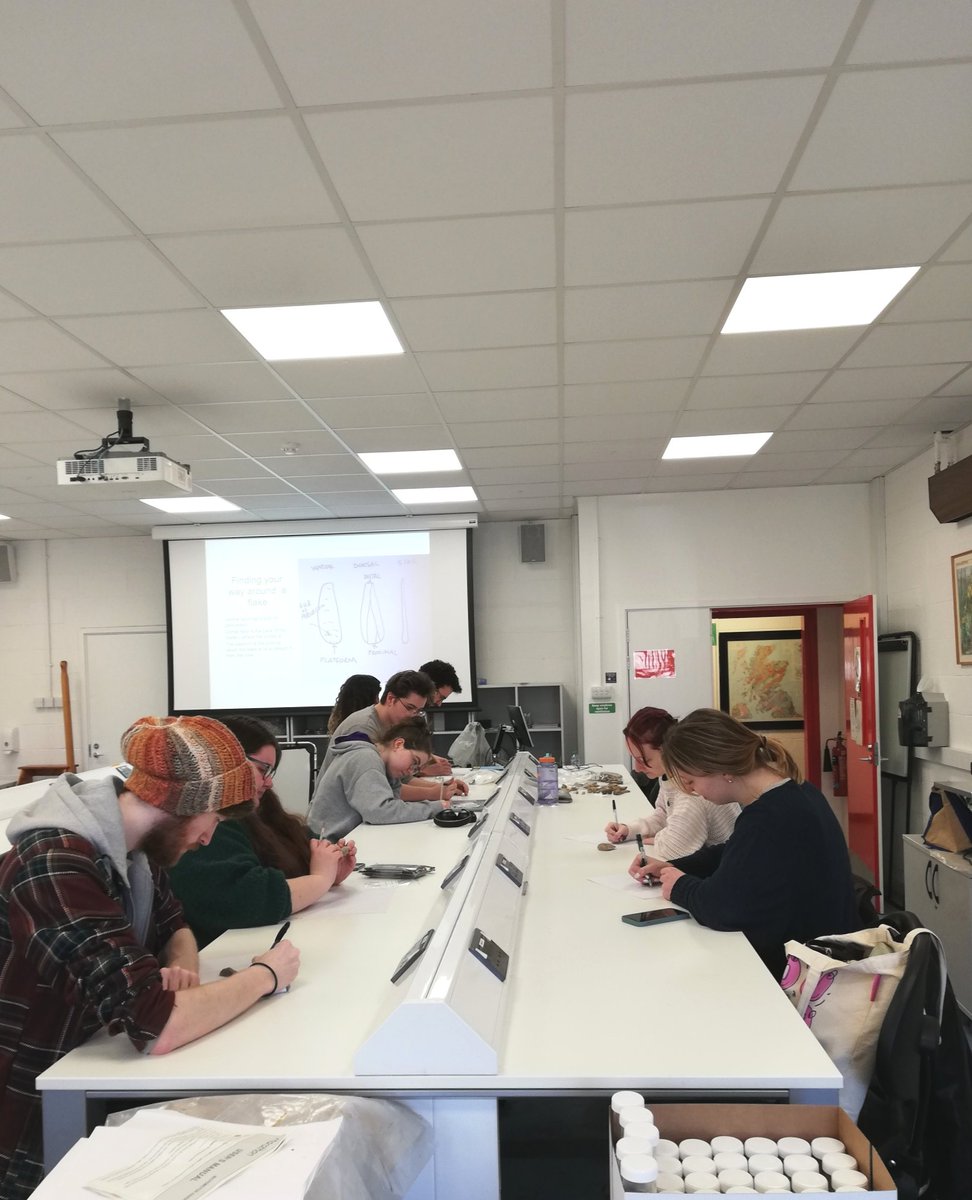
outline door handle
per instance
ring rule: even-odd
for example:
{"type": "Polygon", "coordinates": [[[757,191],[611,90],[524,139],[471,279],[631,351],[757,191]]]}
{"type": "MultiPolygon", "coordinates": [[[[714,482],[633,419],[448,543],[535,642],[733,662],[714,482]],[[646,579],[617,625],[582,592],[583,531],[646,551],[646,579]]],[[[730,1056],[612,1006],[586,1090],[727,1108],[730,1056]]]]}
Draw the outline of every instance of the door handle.
{"type": "Polygon", "coordinates": [[[924,880],[926,889],[926,894],[932,899],[932,892],[929,877],[934,863],[929,859],[926,865],[924,880]]]}
{"type": "Polygon", "coordinates": [[[936,905],[940,904],[940,897],[938,891],[938,879],[939,865],[936,861],[932,875],[932,895],[936,905]]]}
{"type": "Polygon", "coordinates": [[[90,748],[89,752],[91,757],[97,759],[104,756],[103,753],[100,749],[100,743],[93,743],[90,748]]]}
{"type": "Polygon", "coordinates": [[[877,743],[870,743],[865,746],[869,753],[866,755],[861,757],[860,761],[869,763],[874,765],[878,762],[877,751],[877,743]]]}

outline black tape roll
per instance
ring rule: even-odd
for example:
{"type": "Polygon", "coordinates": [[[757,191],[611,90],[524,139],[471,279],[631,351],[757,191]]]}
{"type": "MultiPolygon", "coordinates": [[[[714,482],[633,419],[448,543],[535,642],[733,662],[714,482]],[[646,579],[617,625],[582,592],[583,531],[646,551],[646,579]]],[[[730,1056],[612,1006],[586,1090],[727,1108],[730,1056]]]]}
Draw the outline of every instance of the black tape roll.
{"type": "Polygon", "coordinates": [[[445,809],[433,816],[433,821],[437,826],[445,828],[454,828],[472,824],[476,819],[476,813],[468,810],[459,810],[445,809]]]}

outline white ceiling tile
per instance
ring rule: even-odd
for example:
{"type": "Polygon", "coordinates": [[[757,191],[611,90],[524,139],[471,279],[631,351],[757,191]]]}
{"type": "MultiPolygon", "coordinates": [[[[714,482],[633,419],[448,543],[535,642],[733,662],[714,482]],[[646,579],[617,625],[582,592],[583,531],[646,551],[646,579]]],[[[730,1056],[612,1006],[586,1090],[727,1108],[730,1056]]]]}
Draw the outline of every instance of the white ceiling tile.
{"type": "Polygon", "coordinates": [[[278,475],[286,479],[297,481],[302,490],[310,492],[320,489],[320,484],[326,480],[329,490],[368,490],[374,486],[378,486],[357,458],[350,454],[318,453],[301,446],[299,454],[292,456],[266,455],[267,448],[265,444],[260,452],[261,462],[278,475]]]}
{"type": "Polygon", "coordinates": [[[0,227],[4,243],[60,238],[107,237],[131,233],[130,229],[61,159],[52,147],[31,135],[3,137],[0,141],[0,227]]]}
{"type": "Polygon", "coordinates": [[[803,406],[787,424],[787,431],[815,429],[845,428],[857,426],[872,427],[892,423],[902,417],[916,405],[915,399],[846,401],[840,403],[811,403],[803,406]]]}
{"type": "Polygon", "coordinates": [[[209,476],[202,474],[196,467],[193,472],[194,482],[207,484],[222,497],[232,502],[245,504],[251,497],[258,496],[262,497],[284,495],[293,495],[294,489],[278,478],[264,474],[258,478],[223,478],[217,475],[209,476]]]}
{"type": "Polygon", "coordinates": [[[853,459],[854,465],[876,467],[890,469],[908,460],[912,454],[911,449],[906,447],[887,447],[866,446],[855,449],[853,459]]]}
{"type": "Polygon", "coordinates": [[[288,116],[267,116],[64,132],[52,135],[100,188],[120,206],[143,232],[150,234],[334,222],[338,217],[320,179],[288,116]]]}
{"type": "Polygon", "coordinates": [[[954,365],[935,366],[841,368],[831,374],[812,398],[812,403],[827,403],[851,400],[890,400],[922,397],[934,391],[955,374],[954,365]]]}
{"type": "Polygon", "coordinates": [[[834,329],[722,335],[716,341],[703,370],[704,375],[711,376],[773,372],[796,372],[833,367],[860,336],[861,328],[855,327],[849,329],[834,329]]]}
{"type": "Polygon", "coordinates": [[[196,434],[166,437],[165,452],[176,461],[190,463],[206,459],[229,458],[238,457],[238,450],[222,438],[214,434],[200,432],[196,434]]]}
{"type": "Polygon", "coordinates": [[[713,4],[708,0],[613,0],[609,20],[599,0],[567,0],[567,84],[610,83],[829,67],[857,6],[854,0],[842,0],[824,5],[808,5],[798,0],[736,0],[731,4],[713,4]]]}
{"type": "Polygon", "coordinates": [[[564,388],[564,411],[566,416],[580,416],[621,414],[656,413],[670,412],[680,408],[689,386],[688,379],[661,380],[569,385],[564,388]]]}
{"type": "Polygon", "coordinates": [[[385,427],[378,429],[358,429],[342,431],[342,440],[356,453],[401,450],[453,449],[452,439],[443,425],[426,425],[428,426],[385,427]]]}
{"type": "Polygon", "coordinates": [[[553,288],[556,278],[554,222],[551,215],[528,214],[524,215],[358,226],[359,236],[386,293],[392,297],[553,288]]]}
{"type": "Polygon", "coordinates": [[[391,307],[410,348],[415,351],[458,350],[483,347],[519,346],[550,343],[556,340],[556,297],[553,290],[425,299],[427,298],[397,299],[391,307]]]}
{"type": "Polygon", "coordinates": [[[50,322],[40,319],[5,322],[0,330],[0,373],[12,373],[105,366],[104,359],[50,322]]]}
{"type": "Polygon", "coordinates": [[[742,267],[768,206],[768,201],[749,199],[566,212],[565,220],[564,276],[567,287],[736,276],[742,267]]]}
{"type": "Polygon", "coordinates": [[[569,207],[775,192],[819,92],[824,78],[812,75],[780,79],[764,79],[568,94],[566,101],[566,196],[569,207]],[[731,144],[732,154],[723,152],[731,144]]]}
{"type": "Polygon", "coordinates": [[[875,0],[847,59],[851,63],[885,63],[940,58],[972,57],[972,7],[962,0],[924,0],[919,6],[907,0],[875,0]]]}
{"type": "Polygon", "coordinates": [[[342,492],[351,492],[362,494],[369,492],[382,493],[386,490],[376,481],[364,474],[358,475],[344,475],[323,474],[313,477],[297,477],[294,482],[307,494],[316,498],[320,493],[325,493],[329,496],[342,492]]]}
{"type": "MultiPolygon", "coordinates": [[[[334,492],[321,494],[318,498],[335,516],[350,516],[369,515],[378,516],[403,514],[403,507],[393,497],[386,493],[366,492],[334,492]]],[[[464,510],[472,506],[466,505],[464,510]]]]}
{"type": "Polygon", "coordinates": [[[317,228],[264,230],[157,237],[153,239],[160,250],[213,304],[219,308],[307,304],[369,299],[376,296],[374,284],[346,230],[337,226],[317,228]]]}
{"type": "MultiPolygon", "coordinates": [[[[592,479],[602,479],[605,474],[605,467],[603,461],[571,463],[565,465],[563,473],[565,481],[575,482],[592,479]]],[[[619,477],[624,478],[632,478],[643,476],[648,468],[646,464],[636,459],[611,463],[612,470],[616,470],[619,477]]]]}
{"type": "Polygon", "coordinates": [[[972,367],[959,374],[946,385],[936,389],[939,394],[945,396],[972,396],[972,367]]]}
{"type": "Polygon", "coordinates": [[[226,435],[269,432],[297,433],[302,431],[321,432],[319,420],[301,402],[292,400],[280,400],[271,402],[231,403],[193,406],[192,414],[213,431],[226,435]]]}
{"type": "Polygon", "coordinates": [[[963,231],[942,255],[942,261],[972,261],[972,222],[968,227],[963,231]]]}
{"type": "Polygon", "coordinates": [[[298,493],[287,495],[276,494],[263,497],[247,497],[246,506],[247,510],[265,520],[282,519],[302,517],[321,517],[326,515],[320,502],[298,493]]]}
{"type": "MultiPolygon", "coordinates": [[[[560,448],[558,444],[553,443],[541,446],[510,445],[497,447],[464,450],[461,457],[469,470],[482,467],[547,466],[554,465],[560,462],[560,448]]],[[[506,428],[507,436],[513,437],[513,429],[508,424],[506,428]]]]}
{"type": "Polygon", "coordinates": [[[59,325],[121,366],[143,366],[195,362],[253,360],[254,351],[221,314],[204,309],[185,312],[67,318],[60,319],[59,325]]]}
{"type": "Polygon", "coordinates": [[[552,442],[558,438],[559,424],[557,420],[547,419],[537,420],[520,420],[512,423],[512,427],[502,425],[496,422],[472,422],[459,424],[454,427],[453,434],[461,451],[469,447],[486,447],[499,445],[510,435],[521,445],[534,445],[552,442]]]}
{"type": "Polygon", "coordinates": [[[761,375],[742,375],[700,378],[695,383],[687,405],[687,409],[713,409],[721,407],[742,407],[771,406],[802,402],[825,377],[824,371],[804,371],[800,372],[783,372],[761,375]]]}
{"type": "Polygon", "coordinates": [[[763,275],[872,268],[924,264],[972,212],[972,185],[957,185],[948,187],[920,187],[807,195],[789,195],[782,200],[761,242],[750,269],[750,274],[763,275]]]}
{"type": "Polygon", "coordinates": [[[251,7],[299,106],[550,87],[552,78],[549,0],[493,0],[487,7],[475,0],[397,0],[394,5],[356,8],[354,20],[336,19],[336,11],[317,0],[252,0],[251,7]]]}
{"type": "Polygon", "coordinates": [[[571,484],[564,487],[563,495],[575,497],[581,496],[639,494],[645,491],[645,480],[642,475],[635,478],[614,478],[595,480],[588,480],[571,484]]]}
{"type": "Polygon", "coordinates": [[[920,401],[901,418],[901,424],[916,426],[931,432],[945,428],[962,429],[972,420],[972,402],[968,396],[957,397],[932,397],[920,401]]]}
{"type": "Polygon", "coordinates": [[[745,472],[737,476],[728,486],[735,490],[762,487],[770,488],[777,487],[789,487],[813,484],[821,476],[821,469],[810,468],[803,470],[792,470],[757,472],[745,472]]]}
{"type": "Polygon", "coordinates": [[[439,217],[516,210],[549,209],[553,204],[553,108],[549,97],[531,97],[333,111],[308,115],[304,118],[331,178],[352,220],[378,220],[439,217]]]}
{"type": "MultiPolygon", "coordinates": [[[[4,422],[4,440],[8,445],[15,446],[19,443],[53,442],[55,439],[76,444],[90,437],[90,433],[82,427],[65,418],[46,411],[7,413],[4,422]]],[[[11,485],[11,480],[5,476],[5,482],[11,485]]]]}
{"type": "Polygon", "coordinates": [[[198,460],[192,464],[193,483],[197,486],[210,486],[215,483],[232,480],[236,491],[243,493],[260,494],[263,489],[276,493],[286,492],[290,490],[289,486],[268,473],[260,464],[249,458],[238,457],[233,459],[198,460]],[[251,488],[251,484],[261,484],[262,488],[251,488]]]}
{"type": "Polygon", "coordinates": [[[426,425],[436,423],[441,417],[432,398],[426,392],[407,395],[338,398],[327,400],[307,400],[308,406],[330,427],[338,430],[350,428],[378,428],[385,426],[426,425]]]}
{"type": "Polygon", "coordinates": [[[967,363],[972,355],[972,320],[877,326],[871,330],[861,345],[852,352],[843,366],[856,367],[897,365],[908,366],[924,363],[967,363]]]}
{"type": "Polygon", "coordinates": [[[544,497],[557,499],[558,489],[549,482],[543,481],[522,482],[518,481],[501,484],[485,484],[476,486],[477,495],[485,502],[506,498],[515,499],[544,497]]]}
{"type": "Polygon", "coordinates": [[[136,239],[115,241],[77,242],[0,248],[0,284],[46,315],[134,312],[201,307],[202,302],[151,249],[136,239]]]}
{"type": "Polygon", "coordinates": [[[644,490],[649,493],[660,493],[684,491],[718,490],[731,486],[734,475],[725,473],[720,473],[705,477],[700,477],[694,474],[684,475],[669,475],[654,477],[647,481],[644,490]]]}
{"type": "Polygon", "coordinates": [[[478,468],[470,473],[477,490],[486,485],[515,484],[534,482],[538,484],[558,483],[562,473],[558,466],[533,466],[478,468]]]}
{"type": "Polygon", "coordinates": [[[808,452],[832,450],[848,451],[867,442],[879,430],[875,428],[843,427],[823,430],[812,430],[776,433],[764,448],[763,453],[770,455],[799,452],[808,452]]]}
{"type": "Polygon", "coordinates": [[[960,318],[972,319],[972,264],[933,266],[920,273],[900,299],[893,302],[885,317],[885,323],[927,321],[944,321],[960,318]]]}
{"type": "Polygon", "coordinates": [[[436,401],[444,419],[450,424],[489,419],[494,422],[535,418],[556,417],[559,411],[558,392],[554,386],[501,390],[484,390],[465,392],[436,392],[436,401]]]}
{"type": "Polygon", "coordinates": [[[572,343],[565,346],[565,379],[567,383],[616,382],[641,379],[689,377],[696,371],[707,340],[701,336],[606,343],[572,343]]]}
{"type": "Polygon", "coordinates": [[[819,476],[817,482],[823,484],[865,483],[874,478],[876,473],[873,467],[853,465],[840,465],[830,469],[819,476]]]}
{"type": "Polygon", "coordinates": [[[4,388],[0,387],[0,413],[12,412],[35,411],[38,406],[31,401],[4,388]]]}
{"type": "MultiPolygon", "coordinates": [[[[829,468],[845,458],[848,452],[848,445],[835,449],[820,449],[771,453],[766,448],[745,463],[745,470],[752,471],[822,470],[829,468]]],[[[795,437],[806,435],[791,435],[795,437]]]]}
{"type": "MultiPolygon", "coordinates": [[[[564,464],[577,463],[629,461],[633,458],[647,464],[659,458],[667,443],[667,437],[626,441],[584,441],[564,443],[564,464]]],[[[643,468],[647,471],[647,465],[643,468]]]]}
{"type": "Polygon", "coordinates": [[[972,83],[972,64],[844,73],[840,76],[796,170],[791,185],[795,190],[961,181],[972,177],[972,123],[968,120],[972,83]]]}
{"type": "Polygon", "coordinates": [[[4,96],[0,95],[0,129],[13,129],[24,128],[31,123],[23,116],[13,103],[7,100],[4,96]]]}
{"type": "Polygon", "coordinates": [[[413,394],[425,391],[425,381],[412,355],[391,355],[371,358],[293,361],[274,363],[274,369],[286,383],[300,395],[308,399],[317,398],[413,394]]]}
{"type": "Polygon", "coordinates": [[[117,409],[117,400],[122,397],[130,399],[133,408],[143,404],[157,404],[161,396],[149,387],[119,370],[103,368],[97,369],[54,371],[40,371],[0,376],[0,384],[46,408],[57,410],[95,407],[107,398],[111,399],[117,409]]]}
{"type": "Polygon", "coordinates": [[[517,520],[557,519],[569,515],[573,507],[569,502],[565,505],[535,501],[531,503],[518,500],[493,500],[483,506],[487,512],[501,514],[498,518],[505,521],[517,520]]]}
{"type": "Polygon", "coordinates": [[[726,434],[766,432],[780,429],[797,410],[795,406],[759,406],[761,407],[718,408],[707,410],[689,410],[682,413],[675,424],[672,432],[674,436],[685,437],[726,434]]]}
{"type": "Polygon", "coordinates": [[[41,124],[98,121],[280,107],[280,100],[245,29],[229,0],[208,0],[203,6],[192,0],[167,0],[163,8],[145,0],[119,4],[113,0],[87,0],[83,6],[38,4],[30,0],[7,0],[4,7],[4,38],[0,46],[0,68],[8,92],[41,124]]]}
{"type": "Polygon", "coordinates": [[[564,300],[564,335],[567,342],[610,340],[709,334],[714,331],[727,304],[733,281],[700,281],[614,287],[567,289],[564,300]]]}
{"type": "MultiPolygon", "coordinates": [[[[646,412],[637,414],[616,414],[611,418],[609,431],[612,436],[618,438],[629,438],[635,442],[653,438],[666,438],[670,436],[675,422],[675,413],[655,413],[646,412]]],[[[565,442],[572,443],[603,440],[605,433],[605,420],[602,416],[565,417],[563,434],[565,442]]]]}
{"type": "Polygon", "coordinates": [[[557,382],[557,354],[555,345],[440,352],[423,352],[414,356],[431,389],[460,390],[489,389],[506,387],[551,385],[557,382]]]}
{"type": "Polygon", "coordinates": [[[263,362],[208,362],[133,368],[131,374],[175,404],[187,406],[216,403],[262,401],[291,398],[291,392],[263,362]]]}
{"type": "Polygon", "coordinates": [[[29,308],[16,299],[0,291],[0,320],[27,318],[35,315],[29,308]]]}

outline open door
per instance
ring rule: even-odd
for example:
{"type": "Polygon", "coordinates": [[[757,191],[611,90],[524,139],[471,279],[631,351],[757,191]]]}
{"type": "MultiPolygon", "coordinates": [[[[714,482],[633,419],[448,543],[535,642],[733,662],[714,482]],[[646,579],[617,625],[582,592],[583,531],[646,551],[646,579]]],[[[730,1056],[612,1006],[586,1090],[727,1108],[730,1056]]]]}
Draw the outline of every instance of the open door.
{"type": "Polygon", "coordinates": [[[873,596],[866,596],[843,604],[843,653],[844,731],[847,748],[847,785],[848,841],[852,853],[859,861],[852,864],[857,871],[864,869],[883,892],[880,849],[881,837],[878,781],[880,760],[877,736],[877,697],[876,644],[873,596]]]}

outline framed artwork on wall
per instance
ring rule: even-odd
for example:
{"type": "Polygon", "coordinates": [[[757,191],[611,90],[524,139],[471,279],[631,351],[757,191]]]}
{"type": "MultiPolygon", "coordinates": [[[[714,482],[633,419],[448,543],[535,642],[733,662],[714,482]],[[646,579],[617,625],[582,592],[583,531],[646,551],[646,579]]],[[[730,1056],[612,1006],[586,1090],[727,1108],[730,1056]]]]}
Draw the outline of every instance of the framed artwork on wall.
{"type": "Polygon", "coordinates": [[[802,632],[797,629],[788,630],[720,632],[718,636],[720,707],[742,723],[755,728],[781,730],[801,730],[804,721],[802,632]]]}
{"type": "Polygon", "coordinates": [[[951,557],[951,567],[956,651],[957,663],[962,664],[972,664],[972,550],[951,557]]]}

